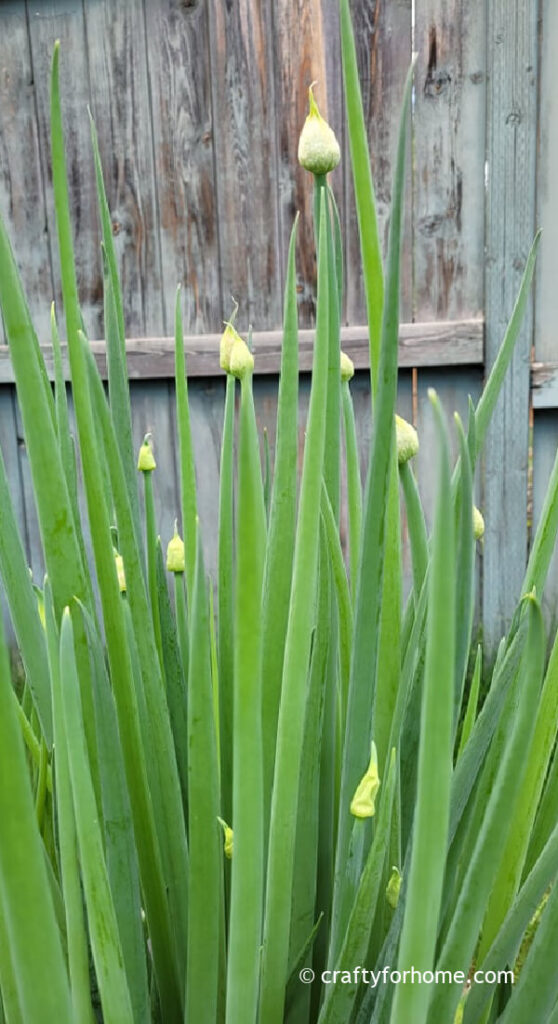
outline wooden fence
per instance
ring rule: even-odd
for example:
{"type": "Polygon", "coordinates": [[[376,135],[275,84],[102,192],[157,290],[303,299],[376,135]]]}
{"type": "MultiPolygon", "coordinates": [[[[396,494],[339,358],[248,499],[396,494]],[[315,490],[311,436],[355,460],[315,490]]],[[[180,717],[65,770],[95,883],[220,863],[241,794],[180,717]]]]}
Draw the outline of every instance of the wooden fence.
{"type": "MultiPolygon", "coordinates": [[[[364,295],[343,106],[337,3],[333,0],[5,0],[0,3],[0,209],[8,223],[40,339],[48,344],[50,301],[60,301],[48,134],[48,74],[54,39],[61,39],[61,75],[80,296],[89,337],[103,338],[101,260],[87,106],[95,116],[122,276],[136,438],[153,429],[160,470],[157,475],[161,533],[167,538],[178,505],[170,335],[176,282],[182,282],[200,496],[210,565],[215,565],[216,495],[223,394],[215,341],[234,294],[240,303],[239,322],[255,331],[258,413],[273,442],[282,294],[288,239],[295,212],[301,213],[297,262],[300,327],[311,329],[314,315],[315,259],[312,242],[311,183],[295,162],[298,135],[305,116],[307,85],[317,79],[316,99],[339,135],[344,159],[331,178],[344,221],[345,293],[343,344],[361,367],[353,384],[364,467],[370,436],[364,295]]],[[[429,511],[432,498],[432,447],[426,388],[435,385],[448,411],[466,413],[468,394],[477,399],[508,319],[537,223],[544,228],[535,292],[489,438],[478,492],[487,527],[482,557],[482,616],[487,637],[498,640],[519,592],[530,538],[529,483],[534,519],[538,517],[558,441],[558,353],[555,339],[558,232],[558,97],[552,81],[552,60],[558,37],[558,10],[553,0],[355,0],[352,6],[382,239],[386,241],[393,153],[404,76],[413,50],[417,51],[402,269],[400,409],[420,430],[419,482],[429,511]]],[[[0,440],[34,571],[41,573],[42,561],[27,462],[8,358],[0,347],[0,440]]],[[[551,614],[558,609],[558,566],[555,561],[547,598],[551,614]]],[[[309,382],[302,379],[301,432],[309,382]]],[[[304,336],[304,359],[308,359],[310,336],[304,336]]]]}

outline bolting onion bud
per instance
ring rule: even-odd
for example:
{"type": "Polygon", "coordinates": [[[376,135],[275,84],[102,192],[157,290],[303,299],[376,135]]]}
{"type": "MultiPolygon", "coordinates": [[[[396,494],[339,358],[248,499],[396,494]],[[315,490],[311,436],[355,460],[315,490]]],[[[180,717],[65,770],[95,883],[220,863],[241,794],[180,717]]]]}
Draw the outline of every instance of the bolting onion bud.
{"type": "Polygon", "coordinates": [[[115,549],[114,553],[119,587],[121,593],[126,593],[126,581],[125,576],[123,558],[115,549]]]}
{"type": "Polygon", "coordinates": [[[178,534],[177,522],[175,519],[175,525],[174,536],[170,541],[167,548],[167,571],[177,573],[183,573],[185,570],[185,546],[183,541],[178,534]]]}
{"type": "Polygon", "coordinates": [[[325,175],[336,167],[340,160],[340,148],[333,130],[321,115],[314,99],[311,85],[309,89],[309,111],[300,135],[298,149],[298,159],[300,164],[315,175],[320,176],[325,175]]]}
{"type": "Polygon", "coordinates": [[[393,866],[386,890],[386,898],[389,905],[395,910],[398,903],[401,885],[402,881],[402,877],[397,867],[393,866]]]}
{"type": "Polygon", "coordinates": [[[397,415],[395,416],[396,432],[397,456],[399,465],[402,465],[416,455],[419,449],[419,444],[418,435],[414,427],[401,417],[397,415]]]}
{"type": "Polygon", "coordinates": [[[353,362],[347,354],[343,350],[340,353],[340,365],[341,379],[344,383],[350,381],[354,375],[354,366],[353,362]]]}
{"type": "Polygon", "coordinates": [[[485,530],[485,525],[483,517],[479,509],[475,506],[473,506],[473,534],[475,540],[479,540],[483,537],[485,530]]]}
{"type": "Polygon", "coordinates": [[[224,851],[225,855],[228,859],[232,859],[233,853],[233,829],[222,819],[219,817],[217,819],[223,830],[224,836],[224,851]]]}
{"type": "Polygon", "coordinates": [[[375,799],[379,790],[380,782],[378,771],[378,766],[376,745],[372,741],[371,748],[371,754],[369,766],[365,774],[358,785],[350,806],[350,811],[352,815],[358,818],[365,818],[372,817],[375,813],[375,799]]]}
{"type": "Polygon", "coordinates": [[[231,348],[229,372],[238,379],[242,380],[247,374],[252,372],[254,368],[254,358],[245,341],[238,335],[231,348]]]}
{"type": "Polygon", "coordinates": [[[234,326],[234,322],[238,309],[238,304],[233,298],[234,308],[230,320],[225,322],[225,330],[221,338],[220,345],[220,365],[223,370],[228,373],[230,372],[230,360],[232,348],[234,344],[240,337],[234,326]]]}
{"type": "Polygon", "coordinates": [[[140,447],[137,467],[139,471],[146,472],[152,472],[156,467],[151,440],[151,434],[146,434],[143,442],[140,447]]]}

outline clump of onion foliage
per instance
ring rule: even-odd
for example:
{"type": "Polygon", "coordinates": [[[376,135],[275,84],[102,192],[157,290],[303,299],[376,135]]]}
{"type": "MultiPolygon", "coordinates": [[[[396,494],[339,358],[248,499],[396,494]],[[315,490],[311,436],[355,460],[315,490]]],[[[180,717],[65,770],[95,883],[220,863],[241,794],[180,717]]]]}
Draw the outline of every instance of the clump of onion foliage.
{"type": "Polygon", "coordinates": [[[218,576],[210,582],[204,570],[179,296],[176,305],[176,404],[181,496],[177,530],[164,555],[155,522],[156,441],[147,436],[137,456],[132,439],[122,302],[94,125],[92,135],[103,236],[104,306],[109,386],[108,399],[82,328],[72,241],[55,49],[51,91],[52,163],[67,342],[77,431],[75,447],[70,428],[57,323],[52,321],[55,384],[51,388],[4,227],[0,227],[0,298],[25,432],[47,574],[40,588],[30,580],[20,533],[0,459],[0,570],[25,673],[23,699],[13,690],[5,641],[0,644],[0,987],[3,1020],[10,1024],[85,1024],[101,1018],[108,1024],[165,1024],[450,1023],[558,1021],[556,955],[558,933],[558,761],[552,758],[558,717],[558,641],[548,660],[540,603],[558,525],[558,471],[555,467],[511,628],[502,640],[482,706],[478,699],[483,652],[472,654],[475,543],[483,524],[473,506],[473,481],[495,403],[517,336],[534,269],[534,245],[498,359],[466,426],[454,418],[460,457],[451,467],[448,423],[435,393],[430,395],[437,436],[438,479],[433,529],[429,537],[411,463],[419,440],[410,425],[396,419],[399,264],[410,75],[406,84],[394,177],[387,264],[382,268],[348,0],[341,0],[343,69],[369,328],[373,437],[364,491],[361,485],[350,384],[352,366],[339,349],[342,268],[339,221],[326,176],[339,158],[339,146],[313,101],[300,141],[300,161],[313,172],[318,279],[313,374],[302,467],[297,466],[298,369],[294,226],[288,261],[274,467],[264,486],[252,388],[253,355],[231,319],[222,337],[221,362],[227,376],[219,497],[218,576]],[[406,506],[414,585],[404,605],[401,588],[400,493],[406,506]],[[345,560],[339,532],[341,458],[346,462],[349,551],[345,560]],[[408,981],[412,971],[453,973],[443,980],[408,981]],[[78,504],[78,457],[88,516],[78,504]],[[500,980],[504,970],[516,970],[514,985],[500,980]]]}

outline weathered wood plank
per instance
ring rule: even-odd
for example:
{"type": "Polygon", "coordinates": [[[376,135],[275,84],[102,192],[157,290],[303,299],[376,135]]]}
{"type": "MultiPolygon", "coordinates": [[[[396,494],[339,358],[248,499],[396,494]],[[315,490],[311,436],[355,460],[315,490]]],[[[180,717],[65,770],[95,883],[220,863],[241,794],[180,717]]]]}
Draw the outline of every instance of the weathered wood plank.
{"type": "MultiPolygon", "coordinates": [[[[558,98],[555,79],[556,42],[558,38],[558,7],[553,0],[542,0],[540,7],[542,22],[540,34],[539,97],[539,140],[537,178],[537,224],[543,228],[537,261],[535,299],[535,350],[537,362],[532,368],[532,403],[535,410],[533,441],[533,513],[534,527],[538,523],[550,474],[558,446],[558,350],[556,324],[556,283],[558,279],[558,198],[556,186],[558,166],[558,98]]],[[[549,621],[556,625],[558,618],[558,552],[555,552],[543,598],[549,621]]]]}
{"type": "MultiPolygon", "coordinates": [[[[534,419],[533,444],[533,518],[532,537],[539,521],[545,498],[548,484],[558,449],[558,410],[544,410],[536,413],[534,419]]],[[[552,559],[543,596],[543,606],[547,615],[549,624],[555,629],[558,624],[558,546],[552,559]]]]}
{"type": "MultiPolygon", "coordinates": [[[[483,325],[481,320],[401,324],[400,330],[399,363],[400,368],[440,366],[481,365],[483,360],[483,325]]],[[[127,341],[128,372],[131,379],[174,378],[174,340],[170,338],[142,338],[127,341]]],[[[221,374],[219,363],[219,335],[191,335],[185,337],[188,377],[209,377],[221,374]]],[[[280,331],[264,331],[253,334],[256,375],[279,373],[282,336],[280,331]]],[[[344,327],[341,331],[341,342],[344,350],[354,362],[356,370],[369,367],[368,336],[366,327],[344,327]]],[[[311,370],[314,336],[313,330],[301,330],[299,334],[299,363],[301,372],[311,370]]],[[[0,345],[0,383],[14,382],[8,348],[0,345]]],[[[106,379],[106,358],[104,341],[93,341],[92,348],[102,374],[106,379]]],[[[49,346],[44,346],[43,351],[49,377],[53,378],[52,352],[49,346]]],[[[64,348],[64,363],[67,380],[69,378],[69,367],[64,348]]]]}
{"type": "MultiPolygon", "coordinates": [[[[516,297],[522,273],[534,233],[537,75],[537,6],[518,0],[493,0],[488,6],[488,67],[487,148],[488,178],[485,273],[487,370],[492,366],[516,297]]],[[[485,535],[483,613],[487,643],[493,647],[505,630],[519,595],[527,554],[527,507],[529,364],[532,335],[532,310],[529,306],[487,439],[485,463],[485,535]]]]}
{"type": "MultiPolygon", "coordinates": [[[[41,586],[45,571],[45,564],[41,541],[38,516],[33,489],[31,469],[26,446],[22,420],[14,389],[13,396],[13,425],[9,424],[8,419],[7,430],[12,426],[18,450],[19,462],[19,482],[21,487],[22,505],[27,543],[27,549],[28,563],[32,571],[34,581],[41,586]]],[[[14,491],[14,481],[10,480],[14,491]]]]}
{"type": "Polygon", "coordinates": [[[542,362],[556,363],[558,356],[556,321],[556,289],[558,277],[558,192],[556,185],[558,166],[558,96],[555,77],[556,45],[558,38],[558,5],[552,0],[541,0],[542,25],[540,35],[539,97],[539,141],[537,175],[537,224],[543,228],[537,259],[535,299],[535,343],[536,359],[542,362]]]}
{"type": "MultiPolygon", "coordinates": [[[[138,451],[146,433],[151,433],[153,446],[157,467],[153,475],[153,485],[158,532],[161,536],[164,554],[166,554],[166,546],[173,533],[175,518],[179,518],[179,499],[174,452],[176,441],[172,426],[169,386],[167,381],[150,382],[132,382],[131,391],[132,421],[134,450],[138,451]]],[[[140,479],[140,506],[142,510],[142,521],[144,503],[142,482],[140,479]]]]}
{"type": "MultiPolygon", "coordinates": [[[[70,189],[71,214],[80,302],[87,332],[92,338],[102,334],[102,278],[95,193],[94,170],[91,155],[87,106],[90,100],[87,46],[82,5],[69,0],[27,0],[31,49],[36,95],[37,122],[41,159],[45,172],[48,233],[60,327],[63,334],[65,329],[61,311],[61,294],[58,250],[53,198],[50,147],[50,108],[49,91],[50,71],[54,42],[60,38],[60,86],[66,146],[66,156],[70,189]]],[[[30,258],[26,252],[20,259],[30,258]]]]}
{"type": "Polygon", "coordinates": [[[167,331],[172,330],[174,311],[174,289],[180,281],[183,286],[184,327],[188,332],[197,333],[218,329],[222,318],[222,304],[220,292],[217,213],[214,183],[214,128],[212,117],[207,3],[198,2],[185,3],[181,0],[164,0],[156,4],[145,1],[147,55],[153,118],[153,134],[162,258],[162,274],[167,331]]]}
{"type": "MultiPolygon", "coordinates": [[[[146,55],[146,36],[142,7],[138,0],[99,0],[83,5],[85,23],[91,111],[95,118],[117,253],[122,288],[126,330],[135,336],[171,331],[172,319],[167,327],[163,314],[160,249],[157,219],[157,199],[154,173],[152,128],[146,55]]],[[[84,160],[93,161],[91,145],[86,145],[84,160]]],[[[90,253],[90,259],[99,263],[100,254],[97,248],[90,253]]]]}
{"type": "Polygon", "coordinates": [[[256,6],[248,0],[225,4],[220,0],[208,0],[213,118],[221,282],[223,299],[223,316],[229,316],[232,306],[228,296],[234,295],[241,305],[241,315],[258,329],[277,327],[281,321],[280,267],[272,61],[273,29],[270,3],[260,3],[256,6]]]}
{"type": "MultiPolygon", "coordinates": [[[[8,0],[0,9],[0,57],[0,212],[8,230],[18,263],[22,270],[25,289],[36,328],[40,335],[48,337],[50,333],[50,317],[49,308],[53,293],[50,254],[47,235],[45,200],[36,124],[34,81],[27,27],[25,0],[8,0]]],[[[2,327],[0,322],[0,340],[2,336],[2,327]]]]}
{"type": "MultiPolygon", "coordinates": [[[[432,526],[437,488],[438,443],[434,418],[428,394],[429,388],[435,388],[446,415],[449,429],[452,458],[456,460],[458,453],[458,440],[453,421],[453,413],[457,410],[466,428],[468,415],[468,395],[477,403],[482,387],[482,372],[480,368],[463,369],[458,371],[445,368],[428,370],[422,370],[418,376],[418,399],[416,427],[419,435],[420,448],[416,458],[416,471],[428,526],[432,526]]],[[[477,495],[480,482],[477,478],[477,495]]]]}
{"type": "Polygon", "coordinates": [[[558,363],[541,363],[537,362],[532,365],[531,378],[531,395],[533,408],[538,409],[558,409],[558,363]]]}
{"type": "MultiPolygon", "coordinates": [[[[280,234],[280,263],[282,275],[285,271],[289,238],[296,213],[300,214],[297,242],[297,283],[300,325],[306,327],[313,323],[315,318],[316,263],[313,220],[313,176],[298,165],[298,139],[308,111],[308,86],[316,81],[315,95],[322,114],[331,124],[336,133],[341,130],[341,76],[337,5],[324,0],[274,0],[275,98],[275,116],[277,136],[280,234]]],[[[341,199],[343,185],[342,168],[330,174],[330,183],[341,199]]]]}
{"type": "MultiPolygon", "coordinates": [[[[21,472],[19,442],[16,425],[15,400],[15,390],[12,385],[0,388],[0,445],[8,482],[14,515],[20,531],[21,539],[29,561],[29,541],[23,493],[23,481],[21,472]]],[[[11,645],[14,641],[14,633],[2,584],[0,579],[1,602],[2,612],[8,640],[11,645]]]]}
{"type": "Polygon", "coordinates": [[[474,316],[482,309],[483,295],[485,108],[486,57],[485,0],[456,3],[452,0],[420,0],[415,7],[415,48],[418,53],[413,121],[414,148],[414,317],[419,320],[474,316]]]}
{"type": "MultiPolygon", "coordinates": [[[[404,81],[411,60],[412,0],[394,0],[388,4],[380,0],[353,0],[351,7],[365,118],[367,125],[377,209],[379,233],[385,259],[387,248],[393,165],[404,81]]],[[[346,323],[362,323],[366,317],[366,306],[361,268],[360,249],[348,141],[345,136],[346,205],[345,209],[347,266],[346,281],[346,323]]],[[[412,316],[412,224],[411,155],[409,151],[407,170],[407,199],[405,211],[401,274],[401,309],[403,318],[410,320],[412,316]]]]}

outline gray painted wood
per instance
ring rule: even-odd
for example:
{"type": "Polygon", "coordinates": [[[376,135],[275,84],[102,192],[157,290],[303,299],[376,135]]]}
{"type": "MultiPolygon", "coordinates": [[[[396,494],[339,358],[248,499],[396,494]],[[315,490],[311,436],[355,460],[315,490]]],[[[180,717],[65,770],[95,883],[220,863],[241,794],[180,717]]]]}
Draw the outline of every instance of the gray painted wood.
{"type": "MultiPolygon", "coordinates": [[[[553,363],[534,363],[532,367],[531,380],[532,391],[531,393],[533,409],[558,409],[558,363],[553,363]]],[[[546,309],[549,319],[552,314],[552,310],[549,304],[546,309]]],[[[537,328],[536,337],[538,343],[541,336],[537,328]]],[[[558,354],[555,349],[554,356],[558,354]]]]}
{"type": "MultiPolygon", "coordinates": [[[[41,586],[44,577],[45,565],[40,534],[37,510],[33,490],[31,470],[24,437],[23,425],[14,390],[13,395],[13,425],[17,444],[19,460],[18,475],[18,482],[21,489],[21,505],[24,515],[27,540],[27,546],[28,564],[32,571],[34,582],[41,586]]],[[[11,481],[14,494],[14,481],[11,481]]]]}
{"type": "MultiPolygon", "coordinates": [[[[131,389],[132,419],[134,450],[138,451],[146,433],[151,433],[153,446],[157,467],[153,474],[153,485],[158,531],[161,537],[164,552],[173,532],[175,518],[179,518],[179,501],[174,450],[176,442],[172,429],[169,383],[165,381],[155,382],[138,382],[133,383],[131,389]]],[[[140,506],[144,503],[142,482],[140,480],[140,506]]]]}
{"type": "MultiPolygon", "coordinates": [[[[163,315],[160,245],[158,233],[153,141],[146,56],[146,34],[142,8],[138,0],[97,0],[83,5],[91,112],[95,120],[108,191],[107,195],[120,271],[127,332],[139,335],[169,331],[163,315]]],[[[99,246],[90,253],[90,262],[100,264],[99,246]]],[[[83,159],[90,164],[92,159],[91,145],[87,145],[83,159]]],[[[68,60],[71,55],[62,53],[60,58],[68,60]]]]}
{"type": "Polygon", "coordinates": [[[419,320],[477,315],[483,306],[484,184],[485,122],[485,1],[477,0],[456,4],[448,0],[421,0],[416,4],[414,45],[418,55],[415,71],[415,101],[413,115],[414,161],[414,317],[419,320]]]}
{"type": "MultiPolygon", "coordinates": [[[[297,237],[297,283],[301,326],[307,326],[315,321],[315,307],[316,262],[313,217],[313,175],[299,166],[297,154],[299,137],[308,111],[308,87],[315,81],[315,98],[322,114],[329,122],[336,133],[340,132],[342,120],[341,75],[337,5],[324,0],[275,0],[273,9],[275,65],[275,114],[278,167],[277,173],[280,229],[280,268],[282,285],[285,275],[289,240],[296,213],[300,214],[297,237]]],[[[328,177],[340,200],[343,190],[343,167],[339,168],[328,177]]]]}
{"type": "Polygon", "coordinates": [[[50,334],[50,304],[53,295],[50,255],[48,242],[44,191],[35,112],[34,71],[31,59],[25,4],[19,0],[10,0],[0,8],[0,38],[10,43],[0,46],[1,57],[0,68],[0,212],[6,224],[23,277],[32,316],[39,335],[48,338],[50,334]]]}
{"type": "Polygon", "coordinates": [[[41,159],[45,172],[48,235],[53,270],[55,298],[59,312],[59,325],[64,336],[65,328],[62,315],[59,263],[52,185],[50,149],[50,111],[49,88],[51,60],[55,41],[60,39],[60,88],[65,135],[66,159],[72,198],[72,222],[79,296],[86,329],[90,337],[102,336],[102,278],[96,205],[94,171],[91,155],[87,106],[90,102],[88,54],[83,7],[72,0],[28,0],[27,7],[36,103],[37,125],[41,159]]]}
{"type": "Polygon", "coordinates": [[[212,116],[207,4],[171,0],[161,5],[144,0],[147,54],[149,75],[159,228],[161,240],[163,295],[167,333],[171,333],[174,317],[174,291],[179,281],[183,287],[183,313],[185,330],[190,334],[219,330],[222,314],[222,303],[220,291],[217,208],[214,184],[214,128],[212,116]]]}
{"type": "MultiPolygon", "coordinates": [[[[539,140],[537,182],[537,225],[543,228],[538,257],[535,296],[535,357],[537,361],[532,370],[532,403],[535,410],[533,441],[533,531],[538,523],[550,474],[558,446],[558,346],[557,321],[558,241],[558,199],[556,185],[558,162],[558,98],[555,79],[556,43],[558,36],[558,6],[551,0],[541,0],[542,25],[540,36],[539,140]]],[[[549,624],[558,625],[558,553],[555,552],[543,597],[543,601],[549,624]]]]}
{"type": "MultiPolygon", "coordinates": [[[[487,144],[488,178],[486,246],[486,367],[492,366],[515,299],[534,231],[535,215],[535,188],[537,61],[537,6],[517,0],[493,0],[488,6],[488,117],[487,144]]],[[[532,311],[529,307],[487,440],[485,463],[485,526],[483,610],[487,642],[494,648],[512,614],[519,595],[527,553],[527,504],[529,363],[532,334],[532,311]]]]}
{"type": "MultiPolygon", "coordinates": [[[[29,561],[29,537],[25,511],[23,491],[23,482],[20,451],[20,442],[17,429],[15,401],[15,395],[13,387],[1,386],[0,391],[0,446],[7,476],[14,515],[20,531],[21,539],[29,561]]],[[[14,641],[14,633],[5,598],[2,585],[0,581],[2,611],[9,644],[14,641]]]]}
{"type": "MultiPolygon", "coordinates": [[[[558,449],[558,411],[543,410],[535,414],[533,440],[533,491],[532,510],[533,524],[531,534],[533,536],[541,514],[550,477],[558,449]]],[[[558,546],[551,562],[543,597],[543,605],[552,636],[558,625],[558,546]]]]}
{"type": "Polygon", "coordinates": [[[255,5],[247,0],[225,5],[221,0],[208,0],[211,81],[214,132],[215,175],[223,316],[228,318],[232,309],[231,295],[239,300],[241,324],[252,323],[255,329],[278,326],[281,321],[281,281],[277,192],[275,186],[277,178],[273,92],[272,50],[273,42],[272,6],[269,1],[255,5]]]}
{"type": "MultiPolygon", "coordinates": [[[[558,196],[556,186],[558,163],[558,95],[555,77],[556,55],[556,42],[558,38],[558,7],[553,0],[541,0],[542,23],[540,37],[541,42],[539,76],[540,84],[539,142],[537,176],[537,225],[543,227],[537,259],[535,301],[535,335],[536,361],[558,364],[558,340],[556,306],[558,271],[558,196]]],[[[543,381],[538,384],[543,391],[543,381]]]]}
{"type": "MultiPolygon", "coordinates": [[[[379,234],[384,258],[387,254],[387,247],[393,166],[404,81],[412,57],[412,0],[396,0],[388,4],[379,0],[360,0],[351,4],[365,118],[367,125],[377,209],[379,234]]],[[[348,137],[344,138],[346,253],[346,321],[350,323],[364,323],[366,312],[364,288],[360,266],[360,246],[350,164],[348,137]]],[[[406,198],[402,258],[401,314],[404,320],[412,319],[412,225],[411,152],[409,147],[408,153],[406,198]]]]}
{"type": "MultiPolygon", "coordinates": [[[[402,324],[400,330],[399,367],[453,366],[482,364],[482,322],[475,320],[417,324],[402,324]]],[[[174,374],[174,338],[145,338],[129,340],[127,344],[127,362],[130,379],[143,379],[172,378],[174,374]]],[[[222,375],[219,364],[219,335],[193,336],[185,337],[188,375],[193,377],[222,375]]],[[[258,332],[253,335],[256,375],[275,374],[279,371],[282,335],[280,331],[258,332]]],[[[341,329],[341,342],[344,350],[353,361],[357,369],[368,368],[368,335],[366,327],[347,327],[341,329]]],[[[311,370],[314,335],[313,330],[301,330],[299,334],[300,366],[301,371],[311,370]]],[[[8,349],[0,346],[0,382],[13,382],[13,374],[8,349]]],[[[106,377],[106,356],[104,342],[91,342],[102,375],[106,377]]],[[[50,347],[43,347],[48,374],[53,377],[52,354],[50,347]]],[[[66,375],[69,375],[68,361],[64,355],[66,375]]]]}

